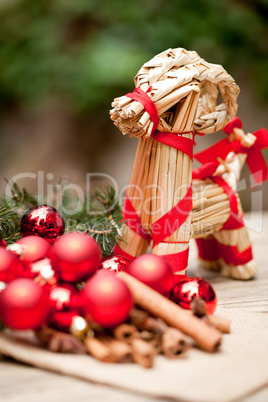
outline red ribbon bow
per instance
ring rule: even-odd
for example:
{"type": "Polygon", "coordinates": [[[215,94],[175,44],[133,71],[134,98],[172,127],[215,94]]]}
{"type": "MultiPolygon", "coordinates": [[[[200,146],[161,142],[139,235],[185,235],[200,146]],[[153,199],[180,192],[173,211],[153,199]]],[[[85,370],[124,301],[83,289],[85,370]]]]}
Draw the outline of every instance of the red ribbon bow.
{"type": "MultiPolygon", "coordinates": [[[[204,151],[194,155],[194,158],[203,164],[209,162],[213,162],[216,168],[221,163],[217,161],[218,156],[224,160],[230,152],[243,153],[247,154],[247,164],[257,184],[266,180],[268,176],[268,169],[264,158],[261,152],[261,150],[268,147],[268,133],[265,128],[261,128],[252,134],[256,137],[255,143],[250,147],[245,147],[237,140],[230,142],[229,138],[224,139],[204,151]]],[[[231,134],[235,128],[242,128],[242,121],[237,117],[233,117],[223,130],[226,134],[231,134]]]]}

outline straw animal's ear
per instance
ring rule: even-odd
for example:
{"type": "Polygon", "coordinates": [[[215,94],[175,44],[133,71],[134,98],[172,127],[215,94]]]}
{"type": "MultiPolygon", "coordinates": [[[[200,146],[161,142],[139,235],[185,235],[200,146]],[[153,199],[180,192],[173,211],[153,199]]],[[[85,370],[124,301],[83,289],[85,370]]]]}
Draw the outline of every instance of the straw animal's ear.
{"type": "Polygon", "coordinates": [[[231,76],[226,72],[222,66],[208,63],[205,62],[206,70],[206,76],[204,80],[200,82],[200,92],[199,103],[196,118],[194,124],[194,128],[197,132],[205,134],[216,132],[224,128],[231,118],[235,116],[238,109],[237,100],[240,90],[231,76]],[[223,103],[217,104],[219,92],[220,92],[223,103]]]}

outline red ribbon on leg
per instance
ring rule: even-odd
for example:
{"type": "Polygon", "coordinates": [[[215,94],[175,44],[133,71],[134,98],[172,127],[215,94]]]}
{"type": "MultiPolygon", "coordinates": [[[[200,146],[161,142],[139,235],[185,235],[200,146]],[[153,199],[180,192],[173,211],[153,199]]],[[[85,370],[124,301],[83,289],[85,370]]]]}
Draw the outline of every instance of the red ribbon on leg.
{"type": "Polygon", "coordinates": [[[217,243],[216,239],[213,237],[208,239],[204,238],[196,239],[196,243],[198,248],[198,254],[200,258],[206,261],[217,261],[220,257],[217,248],[217,243]]]}

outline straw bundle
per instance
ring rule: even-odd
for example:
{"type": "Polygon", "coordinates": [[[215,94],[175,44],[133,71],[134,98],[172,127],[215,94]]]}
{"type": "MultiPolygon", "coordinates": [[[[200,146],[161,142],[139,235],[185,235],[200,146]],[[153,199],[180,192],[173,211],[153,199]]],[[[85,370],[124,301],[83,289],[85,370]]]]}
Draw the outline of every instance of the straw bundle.
{"type": "MultiPolygon", "coordinates": [[[[198,108],[193,127],[197,132],[204,133],[216,132],[224,127],[237,110],[236,100],[239,93],[239,88],[235,83],[232,77],[219,65],[209,63],[199,57],[195,51],[187,51],[182,48],[165,50],[145,64],[139,71],[135,78],[135,87],[140,89],[147,93],[154,103],[159,117],[158,131],[167,132],[178,132],[180,124],[177,120],[180,108],[176,107],[171,111],[169,110],[193,92],[200,93],[198,108]],[[222,97],[223,102],[217,106],[218,88],[222,97]]],[[[110,114],[111,118],[124,135],[128,134],[132,137],[150,137],[153,127],[153,123],[141,103],[132,100],[125,95],[114,100],[110,114]]]]}

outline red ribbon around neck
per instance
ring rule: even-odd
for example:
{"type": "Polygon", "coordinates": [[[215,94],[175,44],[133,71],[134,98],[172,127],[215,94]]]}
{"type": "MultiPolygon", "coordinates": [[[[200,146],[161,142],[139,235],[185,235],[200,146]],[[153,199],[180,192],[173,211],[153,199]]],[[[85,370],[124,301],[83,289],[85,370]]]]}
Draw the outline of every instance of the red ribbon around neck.
{"type": "MultiPolygon", "coordinates": [[[[261,152],[261,150],[268,147],[268,133],[265,128],[261,128],[252,134],[255,135],[256,139],[255,143],[249,148],[243,146],[238,140],[230,142],[228,138],[222,140],[204,151],[194,155],[195,159],[202,163],[213,162],[217,166],[221,163],[217,161],[218,156],[225,160],[230,152],[242,153],[247,154],[247,159],[246,161],[251,172],[257,184],[266,180],[268,176],[268,171],[266,162],[261,152]]],[[[228,134],[232,133],[234,128],[242,128],[242,121],[235,116],[227,125],[223,130],[228,134]]]]}
{"type": "Polygon", "coordinates": [[[186,154],[193,160],[193,151],[194,141],[195,140],[184,137],[178,134],[183,134],[190,133],[193,131],[181,133],[175,133],[161,132],[157,130],[155,132],[151,134],[151,137],[159,142],[160,142],[176,149],[186,154]]]}
{"type": "Polygon", "coordinates": [[[154,103],[147,93],[142,90],[139,88],[135,88],[133,92],[131,93],[126,94],[126,96],[142,104],[150,116],[151,119],[153,123],[153,128],[152,132],[154,132],[156,129],[158,125],[159,121],[159,117],[154,103]]]}

